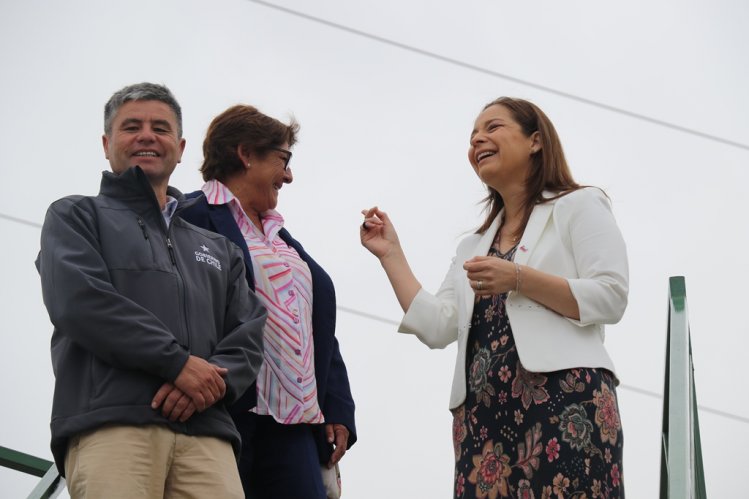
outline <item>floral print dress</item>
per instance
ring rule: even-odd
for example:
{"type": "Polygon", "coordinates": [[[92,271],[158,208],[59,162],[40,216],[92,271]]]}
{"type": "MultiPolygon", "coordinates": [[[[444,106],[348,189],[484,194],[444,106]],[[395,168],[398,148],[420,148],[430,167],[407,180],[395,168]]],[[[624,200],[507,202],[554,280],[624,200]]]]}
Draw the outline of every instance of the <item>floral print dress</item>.
{"type": "MultiPolygon", "coordinates": [[[[520,363],[505,305],[506,294],[476,299],[469,334],[467,364],[467,397],[465,403],[453,411],[453,437],[456,460],[454,498],[586,498],[623,498],[622,467],[622,431],[613,376],[608,370],[587,368],[541,373],[527,371],[520,363]]],[[[505,254],[499,253],[497,240],[488,254],[512,261],[517,246],[505,254]]]]}

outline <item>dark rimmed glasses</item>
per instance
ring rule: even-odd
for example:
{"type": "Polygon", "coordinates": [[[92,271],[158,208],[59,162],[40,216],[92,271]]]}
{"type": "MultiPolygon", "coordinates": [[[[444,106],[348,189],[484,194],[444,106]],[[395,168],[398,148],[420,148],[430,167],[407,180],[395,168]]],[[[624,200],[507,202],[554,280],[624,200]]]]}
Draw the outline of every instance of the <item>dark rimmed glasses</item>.
{"type": "Polygon", "coordinates": [[[284,162],[284,171],[288,171],[289,163],[292,157],[292,152],[288,150],[278,147],[270,147],[271,150],[274,150],[285,154],[286,155],[281,158],[284,162]]]}

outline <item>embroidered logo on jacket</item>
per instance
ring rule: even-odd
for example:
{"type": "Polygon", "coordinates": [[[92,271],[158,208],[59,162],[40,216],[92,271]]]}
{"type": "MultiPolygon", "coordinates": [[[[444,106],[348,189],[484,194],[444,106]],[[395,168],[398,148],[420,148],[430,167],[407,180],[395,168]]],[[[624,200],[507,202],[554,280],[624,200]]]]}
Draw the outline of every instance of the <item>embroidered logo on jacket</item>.
{"type": "Polygon", "coordinates": [[[195,251],[195,255],[196,261],[205,263],[214,267],[221,271],[221,264],[219,260],[210,254],[210,249],[204,244],[200,246],[200,250],[195,251]]]}

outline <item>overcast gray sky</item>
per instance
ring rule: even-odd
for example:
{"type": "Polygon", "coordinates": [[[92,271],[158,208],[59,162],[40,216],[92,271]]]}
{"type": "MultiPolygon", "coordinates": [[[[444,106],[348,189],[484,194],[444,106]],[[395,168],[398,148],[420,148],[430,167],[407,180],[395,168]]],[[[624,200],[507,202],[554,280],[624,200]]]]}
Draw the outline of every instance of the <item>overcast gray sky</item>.
{"type": "MultiPolygon", "coordinates": [[[[486,102],[504,94],[534,100],[556,124],[577,181],[606,189],[628,246],[631,272],[630,305],[621,323],[607,329],[607,343],[622,382],[619,393],[625,436],[624,481],[630,498],[657,497],[658,483],[668,275],[686,276],[708,494],[728,498],[744,488],[743,452],[749,442],[749,400],[743,386],[749,340],[744,289],[748,273],[744,191],[749,179],[749,5],[742,1],[512,2],[493,0],[274,1],[266,3],[247,0],[19,1],[1,0],[0,11],[0,149],[3,153],[0,222],[6,241],[0,279],[2,410],[0,417],[0,445],[47,458],[53,378],[49,358],[50,325],[42,301],[33,263],[45,210],[52,201],[69,193],[96,194],[101,171],[108,168],[101,147],[103,105],[114,90],[143,80],[168,84],[183,106],[187,149],[172,183],[186,192],[200,187],[201,142],[210,119],[231,104],[248,103],[281,120],[293,114],[303,126],[293,159],[295,182],[281,190],[279,207],[291,232],[334,278],[340,307],[338,333],[357,405],[359,441],[342,462],[344,495],[350,499],[451,497],[453,470],[448,400],[455,348],[432,352],[412,338],[394,333],[402,314],[377,261],[358,245],[359,209],[377,204],[391,215],[419,279],[428,290],[438,288],[460,238],[479,224],[482,190],[465,157],[474,117],[486,102]]],[[[37,479],[0,469],[3,495],[25,496],[37,479]]]]}

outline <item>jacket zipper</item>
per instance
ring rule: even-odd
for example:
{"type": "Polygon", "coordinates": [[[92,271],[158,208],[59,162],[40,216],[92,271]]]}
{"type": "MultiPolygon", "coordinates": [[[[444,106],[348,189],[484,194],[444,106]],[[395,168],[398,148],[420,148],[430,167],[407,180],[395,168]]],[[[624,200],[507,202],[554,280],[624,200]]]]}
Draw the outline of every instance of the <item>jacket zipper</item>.
{"type": "MultiPolygon", "coordinates": [[[[171,224],[165,224],[166,232],[165,231],[166,240],[166,244],[171,261],[173,265],[178,282],[178,291],[179,299],[182,304],[181,308],[182,322],[182,326],[185,336],[185,346],[190,354],[190,336],[186,311],[185,300],[184,282],[176,259],[175,252],[170,236],[171,224]]],[[[187,434],[191,434],[191,424],[189,420],[183,423],[179,423],[187,434]]]]}
{"type": "Polygon", "coordinates": [[[177,263],[175,258],[174,249],[171,242],[170,237],[169,239],[168,235],[166,241],[170,257],[172,264],[176,266],[177,263]]]}
{"type": "Polygon", "coordinates": [[[187,320],[185,292],[184,287],[185,287],[185,283],[180,271],[176,258],[175,250],[172,243],[170,235],[171,231],[171,224],[166,227],[166,243],[171,261],[175,269],[175,273],[178,280],[179,298],[182,303],[182,307],[181,311],[182,317],[182,325],[185,335],[185,347],[190,351],[190,340],[189,321],[187,320]]]}
{"type": "Polygon", "coordinates": [[[144,237],[144,239],[148,240],[149,238],[144,221],[141,217],[138,217],[137,222],[141,229],[144,237]]]}

